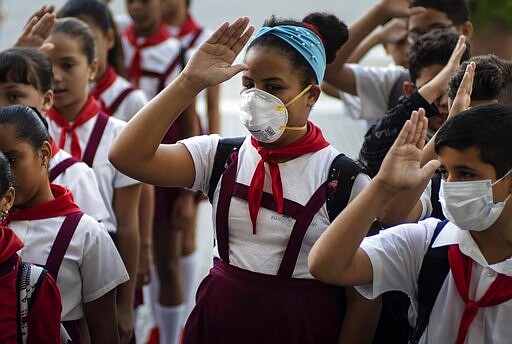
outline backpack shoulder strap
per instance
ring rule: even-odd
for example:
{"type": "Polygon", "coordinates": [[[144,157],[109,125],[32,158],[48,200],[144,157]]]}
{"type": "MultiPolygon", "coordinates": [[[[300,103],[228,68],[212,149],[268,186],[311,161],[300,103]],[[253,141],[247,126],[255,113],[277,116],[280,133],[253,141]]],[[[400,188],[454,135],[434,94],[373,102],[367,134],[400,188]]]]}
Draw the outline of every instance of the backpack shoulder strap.
{"type": "Polygon", "coordinates": [[[47,272],[44,268],[23,262],[21,262],[18,269],[16,285],[17,299],[17,333],[18,343],[26,343],[29,329],[28,326],[30,309],[36,298],[40,287],[44,279],[47,272]]]}
{"type": "Polygon", "coordinates": [[[244,141],[246,137],[236,137],[234,138],[224,138],[220,139],[217,148],[214,159],[208,192],[208,198],[211,204],[213,199],[213,195],[221,176],[229,164],[230,160],[231,153],[238,150],[244,141]]]}
{"type": "Polygon", "coordinates": [[[332,162],[329,171],[327,185],[326,205],[330,222],[332,222],[336,217],[345,207],[348,203],[354,181],[358,174],[365,171],[364,167],[361,164],[341,153],[339,153],[332,162]]]}
{"type": "Polygon", "coordinates": [[[431,312],[436,299],[450,268],[447,254],[449,246],[442,246],[433,248],[432,246],[439,234],[449,220],[445,220],[438,223],[436,227],[427,252],[424,257],[420,270],[418,281],[418,318],[411,337],[411,343],[418,343],[428,324],[431,312]]]}
{"type": "Polygon", "coordinates": [[[431,196],[432,212],[431,216],[445,221],[445,217],[443,213],[441,205],[439,201],[439,193],[441,181],[441,173],[437,170],[431,178],[431,196]]]}

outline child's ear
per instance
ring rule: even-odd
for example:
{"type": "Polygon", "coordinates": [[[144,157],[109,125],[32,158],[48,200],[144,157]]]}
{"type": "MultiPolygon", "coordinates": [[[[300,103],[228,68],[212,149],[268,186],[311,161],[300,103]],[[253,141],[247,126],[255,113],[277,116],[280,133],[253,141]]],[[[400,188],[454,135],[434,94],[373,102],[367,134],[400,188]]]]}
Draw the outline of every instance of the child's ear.
{"type": "Polygon", "coordinates": [[[110,28],[107,32],[106,37],[107,42],[107,46],[108,50],[112,49],[115,44],[115,40],[116,40],[114,31],[111,29],[110,28]]]}
{"type": "Polygon", "coordinates": [[[42,166],[49,168],[49,162],[51,158],[52,154],[52,150],[51,145],[48,141],[44,141],[44,142],[40,150],[40,152],[42,160],[42,166]]]}
{"type": "Polygon", "coordinates": [[[45,92],[43,96],[43,105],[41,110],[45,113],[49,111],[53,104],[53,97],[54,95],[53,90],[49,90],[45,92]]]}
{"type": "Polygon", "coordinates": [[[15,197],[15,191],[14,187],[10,186],[0,200],[0,211],[3,215],[4,214],[8,213],[14,203],[15,197]]]}
{"type": "Polygon", "coordinates": [[[96,80],[96,78],[98,70],[98,60],[96,57],[91,63],[89,66],[89,81],[91,82],[95,80],[96,80]]]}
{"type": "Polygon", "coordinates": [[[467,21],[462,24],[462,28],[461,29],[462,33],[466,38],[466,40],[468,40],[472,37],[473,31],[473,24],[469,21],[467,21]]]}
{"type": "Polygon", "coordinates": [[[403,84],[403,89],[404,95],[408,97],[412,94],[416,87],[415,86],[412,82],[408,81],[405,81],[403,84]]]}
{"type": "Polygon", "coordinates": [[[313,85],[309,91],[307,93],[307,103],[308,107],[312,107],[315,104],[319,97],[321,93],[321,89],[319,85],[313,85]]]}

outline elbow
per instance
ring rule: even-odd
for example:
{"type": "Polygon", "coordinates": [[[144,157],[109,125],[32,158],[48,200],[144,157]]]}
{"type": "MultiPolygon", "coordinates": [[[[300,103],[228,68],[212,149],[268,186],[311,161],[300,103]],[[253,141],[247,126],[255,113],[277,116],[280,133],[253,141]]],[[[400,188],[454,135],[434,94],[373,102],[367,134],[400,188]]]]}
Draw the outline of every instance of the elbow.
{"type": "Polygon", "coordinates": [[[124,173],[125,173],[125,168],[124,164],[125,158],[124,160],[122,154],[117,147],[117,146],[114,142],[114,144],[110,149],[108,155],[108,159],[113,166],[118,170],[124,173]]]}
{"type": "Polygon", "coordinates": [[[333,275],[333,270],[335,270],[332,264],[329,264],[329,260],[324,257],[320,254],[312,250],[308,257],[308,267],[309,271],[314,278],[322,282],[329,284],[339,284],[336,280],[333,275]]]}

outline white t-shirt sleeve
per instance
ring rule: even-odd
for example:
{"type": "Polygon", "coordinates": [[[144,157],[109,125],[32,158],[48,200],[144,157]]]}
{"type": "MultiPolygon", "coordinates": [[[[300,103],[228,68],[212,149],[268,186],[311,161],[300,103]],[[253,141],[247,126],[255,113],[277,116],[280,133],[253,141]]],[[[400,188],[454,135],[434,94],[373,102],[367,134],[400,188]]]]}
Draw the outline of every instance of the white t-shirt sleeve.
{"type": "Polygon", "coordinates": [[[373,299],[385,292],[393,290],[401,291],[409,295],[412,299],[416,299],[418,274],[425,254],[427,250],[435,228],[439,220],[431,218],[417,223],[409,223],[393,227],[380,231],[377,235],[366,237],[361,244],[360,248],[365,251],[371,261],[373,272],[373,282],[369,284],[356,287],[356,290],[368,299],[373,299]]]}
{"type": "Polygon", "coordinates": [[[129,280],[129,276],[126,270],[123,262],[111,238],[103,226],[85,214],[81,221],[91,228],[88,232],[84,242],[81,272],[83,287],[83,302],[86,303],[97,299],[104,295],[119,285],[129,280]]]}
{"type": "Polygon", "coordinates": [[[206,135],[192,137],[187,139],[178,141],[180,143],[184,144],[192,156],[196,173],[194,183],[191,189],[195,191],[201,191],[206,194],[208,193],[209,184],[214,161],[218,143],[220,139],[220,136],[216,134],[206,135]]]}
{"type": "Polygon", "coordinates": [[[363,119],[372,120],[380,118],[388,108],[389,98],[392,89],[398,78],[406,71],[402,66],[379,67],[373,67],[363,66],[356,64],[347,64],[344,65],[351,69],[355,76],[357,95],[359,96],[361,105],[359,118],[363,119]]]}
{"type": "Polygon", "coordinates": [[[431,216],[433,209],[431,197],[432,184],[430,180],[426,187],[423,191],[420,197],[420,201],[422,206],[422,214],[421,212],[420,220],[426,219],[427,218],[431,216]]]}

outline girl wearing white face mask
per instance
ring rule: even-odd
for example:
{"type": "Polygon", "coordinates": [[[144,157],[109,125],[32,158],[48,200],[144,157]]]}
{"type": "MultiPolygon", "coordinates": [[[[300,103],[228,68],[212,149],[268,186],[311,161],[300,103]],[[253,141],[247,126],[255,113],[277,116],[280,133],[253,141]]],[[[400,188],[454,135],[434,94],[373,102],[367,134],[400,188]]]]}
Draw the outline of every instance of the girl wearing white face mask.
{"type": "MultiPolygon", "coordinates": [[[[179,77],[140,111],[114,143],[110,153],[111,162],[125,173],[146,182],[162,185],[187,187],[207,193],[220,137],[216,135],[197,137],[181,141],[174,145],[160,145],[161,138],[183,108],[200,90],[226,80],[242,70],[242,84],[240,120],[250,132],[219,181],[212,198],[216,236],[214,267],[199,288],[197,304],[187,322],[184,333],[184,343],[221,343],[232,342],[255,343],[280,342],[284,343],[311,342],[333,343],[337,341],[343,315],[343,299],[340,289],[316,281],[308,271],[307,256],[310,248],[330,222],[325,203],[325,189],[330,165],[338,153],[324,138],[320,129],[307,119],[320,93],[319,83],[322,79],[326,64],[334,59],[337,49],[347,40],[347,27],[334,16],[314,12],[301,22],[270,19],[258,32],[248,48],[243,64],[231,65],[253,32],[246,17],[229,24],[224,24],[198,50],[179,77]],[[132,164],[132,156],[137,156],[138,164],[132,164]]],[[[351,190],[346,190],[352,199],[369,182],[366,174],[358,174],[351,190]]]]}

